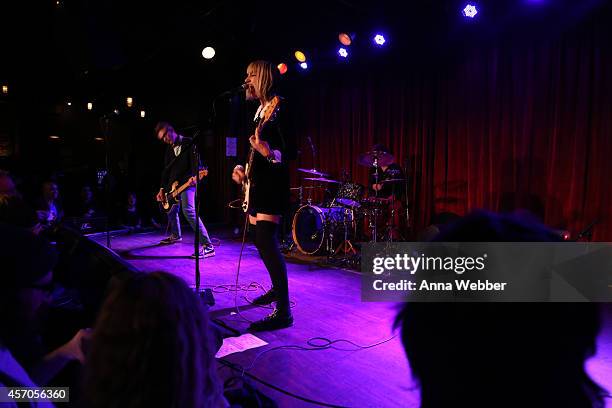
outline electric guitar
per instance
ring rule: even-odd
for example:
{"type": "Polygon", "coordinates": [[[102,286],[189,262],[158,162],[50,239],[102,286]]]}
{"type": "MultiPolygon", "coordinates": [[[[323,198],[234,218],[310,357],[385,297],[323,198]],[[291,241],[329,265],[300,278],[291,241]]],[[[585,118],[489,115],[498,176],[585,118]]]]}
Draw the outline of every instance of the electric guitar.
{"type": "MultiPolygon", "coordinates": [[[[248,161],[245,167],[245,176],[243,181],[244,199],[242,206],[243,212],[248,212],[250,208],[250,189],[252,181],[253,163],[256,152],[252,145],[249,152],[248,161]]],[[[264,110],[263,117],[260,121],[255,130],[255,135],[258,139],[263,126],[269,121],[272,120],[277,113],[281,97],[275,96],[264,110]]]]}
{"type": "MultiPolygon", "coordinates": [[[[194,185],[193,177],[190,177],[188,181],[183,184],[179,186],[179,182],[175,181],[172,183],[170,192],[166,193],[162,187],[162,198],[160,201],[160,208],[167,212],[172,208],[172,206],[178,203],[178,198],[181,193],[188,188],[194,185]]],[[[198,180],[202,180],[206,176],[208,175],[208,169],[203,169],[198,171],[198,180]]]]}

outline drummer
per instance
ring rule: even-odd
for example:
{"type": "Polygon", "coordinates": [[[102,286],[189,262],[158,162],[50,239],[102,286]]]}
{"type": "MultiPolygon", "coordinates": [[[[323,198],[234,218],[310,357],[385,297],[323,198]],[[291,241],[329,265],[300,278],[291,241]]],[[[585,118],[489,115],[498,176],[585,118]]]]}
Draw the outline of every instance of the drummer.
{"type": "Polygon", "coordinates": [[[374,167],[370,168],[369,184],[370,186],[370,196],[375,197],[389,199],[393,198],[402,200],[404,194],[405,184],[404,180],[405,176],[401,168],[395,161],[394,157],[384,145],[380,144],[373,145],[372,151],[382,153],[378,170],[374,167]]]}

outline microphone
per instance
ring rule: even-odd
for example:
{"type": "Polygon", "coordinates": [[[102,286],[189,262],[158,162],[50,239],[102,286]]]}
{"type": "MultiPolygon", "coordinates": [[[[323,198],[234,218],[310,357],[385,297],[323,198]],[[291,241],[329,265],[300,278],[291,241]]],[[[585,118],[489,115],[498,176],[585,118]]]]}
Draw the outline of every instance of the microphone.
{"type": "Polygon", "coordinates": [[[248,87],[249,86],[245,83],[244,83],[239,86],[231,89],[222,93],[221,96],[232,95],[237,94],[247,89],[248,87]]]}

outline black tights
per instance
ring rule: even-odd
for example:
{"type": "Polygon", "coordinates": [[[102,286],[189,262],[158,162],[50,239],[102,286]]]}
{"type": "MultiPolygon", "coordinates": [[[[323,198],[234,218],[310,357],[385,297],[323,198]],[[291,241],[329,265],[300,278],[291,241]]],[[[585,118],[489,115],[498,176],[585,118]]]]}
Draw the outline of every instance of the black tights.
{"type": "Polygon", "coordinates": [[[287,270],[284,258],[280,252],[279,245],[277,238],[278,224],[273,222],[260,220],[253,226],[255,234],[254,241],[261,258],[269,273],[273,288],[278,297],[277,308],[282,312],[289,312],[289,304],[288,285],[287,270]]]}

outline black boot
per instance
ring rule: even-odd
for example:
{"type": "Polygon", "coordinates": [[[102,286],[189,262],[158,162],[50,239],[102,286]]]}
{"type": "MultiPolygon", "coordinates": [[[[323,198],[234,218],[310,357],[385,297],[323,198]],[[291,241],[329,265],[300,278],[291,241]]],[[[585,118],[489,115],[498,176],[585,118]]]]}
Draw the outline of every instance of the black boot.
{"type": "Polygon", "coordinates": [[[278,296],[274,288],[272,288],[264,294],[255,298],[252,302],[252,304],[257,305],[268,305],[272,303],[273,302],[278,301],[278,296]]]}
{"type": "Polygon", "coordinates": [[[251,324],[248,330],[254,332],[275,330],[290,327],[293,325],[293,317],[288,309],[284,311],[280,309],[275,309],[272,313],[262,319],[251,324]]]}
{"type": "Polygon", "coordinates": [[[272,222],[266,221],[258,221],[256,225],[256,236],[255,243],[262,260],[269,274],[275,296],[272,301],[276,301],[281,304],[276,306],[283,311],[286,304],[288,311],[289,300],[287,270],[284,258],[279,249],[277,238],[277,231],[278,225],[272,222]]]}

